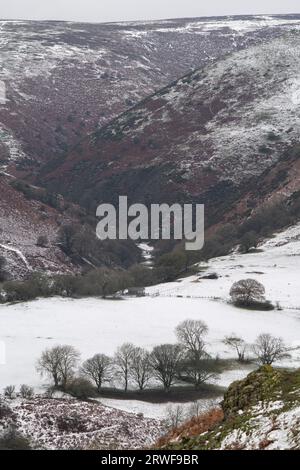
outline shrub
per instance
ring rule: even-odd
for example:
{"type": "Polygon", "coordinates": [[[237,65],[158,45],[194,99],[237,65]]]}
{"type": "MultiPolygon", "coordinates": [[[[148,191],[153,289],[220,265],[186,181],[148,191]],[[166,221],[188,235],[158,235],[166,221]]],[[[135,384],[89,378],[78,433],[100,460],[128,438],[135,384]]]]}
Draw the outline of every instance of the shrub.
{"type": "Polygon", "coordinates": [[[67,433],[73,433],[86,432],[87,430],[87,424],[78,413],[75,412],[70,415],[62,415],[57,417],[56,422],[57,427],[60,432],[67,433]]]}
{"type": "Polygon", "coordinates": [[[34,391],[33,388],[27,385],[23,384],[20,388],[20,394],[22,398],[27,399],[32,399],[34,395],[34,391]]]}
{"type": "Polygon", "coordinates": [[[240,251],[243,253],[248,253],[252,248],[256,248],[258,244],[259,238],[257,234],[253,231],[252,231],[245,233],[242,237],[240,243],[240,251]]]}
{"type": "Polygon", "coordinates": [[[31,450],[31,444],[29,439],[20,433],[13,427],[12,427],[7,431],[6,431],[4,435],[0,438],[0,450],[31,450]]]}
{"type": "Polygon", "coordinates": [[[13,417],[14,414],[12,410],[8,406],[3,403],[0,402],[0,421],[5,419],[13,417]]]}
{"type": "Polygon", "coordinates": [[[2,256],[0,256],[0,282],[2,282],[6,281],[8,277],[8,272],[7,274],[6,267],[7,263],[5,258],[2,256]]]}
{"type": "Polygon", "coordinates": [[[4,396],[10,399],[13,399],[15,395],[15,387],[14,385],[10,385],[10,386],[5,387],[4,392],[4,396]]]}
{"type": "Polygon", "coordinates": [[[43,235],[42,235],[38,237],[36,245],[39,247],[44,248],[46,248],[47,247],[49,242],[47,237],[43,235]]]}
{"type": "Polygon", "coordinates": [[[95,388],[90,381],[84,378],[78,377],[76,377],[68,383],[68,384],[65,391],[74,397],[78,399],[85,400],[91,397],[93,397],[97,396],[97,394],[95,388]]]}

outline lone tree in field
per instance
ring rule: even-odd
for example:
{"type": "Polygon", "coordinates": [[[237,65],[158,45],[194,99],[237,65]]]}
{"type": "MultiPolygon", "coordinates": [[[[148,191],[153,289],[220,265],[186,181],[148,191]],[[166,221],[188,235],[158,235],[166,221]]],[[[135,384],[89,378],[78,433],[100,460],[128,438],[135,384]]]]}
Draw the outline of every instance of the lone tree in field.
{"type": "Polygon", "coordinates": [[[282,339],[278,337],[273,337],[272,335],[264,333],[258,336],[255,343],[252,347],[252,350],[257,359],[258,362],[263,365],[272,365],[276,361],[280,360],[288,356],[286,347],[282,339]]]}
{"type": "Polygon", "coordinates": [[[88,359],[84,362],[82,366],[81,371],[85,376],[93,381],[97,387],[97,391],[100,392],[102,387],[103,382],[109,378],[109,374],[111,366],[111,359],[107,356],[103,354],[95,354],[92,358],[88,359]]]}
{"type": "Polygon", "coordinates": [[[234,283],[230,291],[230,295],[234,304],[238,306],[250,306],[256,303],[261,303],[265,302],[265,289],[263,285],[254,279],[245,279],[234,283]]]}
{"type": "Polygon", "coordinates": [[[247,345],[245,341],[241,338],[234,334],[233,333],[232,335],[225,337],[224,341],[223,341],[225,345],[236,351],[238,360],[240,362],[244,362],[245,360],[245,356],[247,348],[247,345]]]}
{"type": "Polygon", "coordinates": [[[152,374],[152,368],[150,362],[150,354],[144,349],[139,347],[135,347],[133,351],[132,361],[131,366],[131,377],[138,386],[140,390],[144,390],[146,386],[151,378],[152,374]]]}
{"type": "Polygon", "coordinates": [[[164,344],[155,347],[152,352],[150,358],[151,364],[153,371],[154,376],[162,383],[166,392],[168,392],[173,384],[174,384],[180,367],[180,363],[182,359],[183,355],[182,346],[178,344],[164,344]]]}
{"type": "Polygon", "coordinates": [[[133,357],[134,357],[134,350],[135,348],[133,344],[129,343],[125,343],[118,348],[114,358],[114,362],[116,366],[118,371],[124,382],[124,387],[125,393],[128,389],[128,387],[131,370],[133,357]]]}
{"type": "Polygon", "coordinates": [[[206,346],[204,338],[208,331],[207,325],[203,322],[199,320],[186,320],[177,326],[176,333],[178,340],[182,347],[183,355],[178,372],[179,379],[186,382],[194,384],[197,389],[198,387],[209,379],[214,378],[216,374],[216,366],[215,362],[206,351],[206,346]]]}
{"type": "Polygon", "coordinates": [[[65,390],[69,381],[73,378],[75,369],[77,365],[80,355],[78,351],[72,346],[66,345],[61,345],[51,348],[53,349],[48,349],[43,352],[41,357],[37,363],[37,368],[38,372],[42,375],[46,375],[52,378],[54,382],[54,387],[62,387],[63,390],[65,390]]]}

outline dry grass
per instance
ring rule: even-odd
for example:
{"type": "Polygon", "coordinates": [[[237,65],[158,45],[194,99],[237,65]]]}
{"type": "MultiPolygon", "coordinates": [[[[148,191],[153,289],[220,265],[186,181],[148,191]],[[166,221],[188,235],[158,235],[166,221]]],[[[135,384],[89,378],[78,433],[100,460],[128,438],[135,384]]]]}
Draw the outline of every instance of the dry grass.
{"type": "Polygon", "coordinates": [[[172,429],[167,435],[159,439],[154,448],[168,447],[168,444],[175,441],[179,441],[185,438],[191,438],[199,435],[203,433],[211,430],[219,423],[224,420],[224,416],[223,411],[219,408],[215,408],[207,412],[191,419],[185,423],[176,428],[172,429]]]}

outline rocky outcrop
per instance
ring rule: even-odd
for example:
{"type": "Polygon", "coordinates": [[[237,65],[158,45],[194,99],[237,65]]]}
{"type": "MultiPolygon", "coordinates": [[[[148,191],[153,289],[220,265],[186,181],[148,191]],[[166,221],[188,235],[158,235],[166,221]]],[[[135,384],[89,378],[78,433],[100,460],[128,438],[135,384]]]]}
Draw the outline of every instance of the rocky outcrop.
{"type": "Polygon", "coordinates": [[[300,450],[300,370],[290,371],[274,369],[270,366],[263,366],[258,370],[248,375],[244,380],[235,382],[230,386],[224,397],[222,407],[225,417],[217,422],[210,421],[208,426],[196,437],[185,429],[185,437],[164,443],[164,448],[181,449],[190,449],[211,450],[215,449],[226,450],[300,450]]]}

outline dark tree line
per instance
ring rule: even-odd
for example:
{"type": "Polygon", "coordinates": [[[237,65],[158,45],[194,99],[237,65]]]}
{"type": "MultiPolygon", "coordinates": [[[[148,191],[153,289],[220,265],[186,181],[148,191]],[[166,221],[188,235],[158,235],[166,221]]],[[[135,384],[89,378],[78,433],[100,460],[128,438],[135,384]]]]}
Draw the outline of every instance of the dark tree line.
{"type": "Polygon", "coordinates": [[[46,375],[52,379],[54,387],[66,390],[72,385],[76,376],[76,370],[83,377],[93,383],[99,393],[104,383],[109,382],[116,378],[122,383],[126,392],[130,383],[140,390],[145,389],[151,381],[159,382],[167,393],[174,384],[185,382],[193,385],[197,388],[217,374],[216,360],[210,357],[206,350],[204,338],[208,330],[205,324],[198,320],[186,320],[176,327],[177,344],[164,344],[155,346],[151,352],[127,342],[119,347],[112,358],[99,353],[88,359],[78,368],[80,353],[71,346],[64,345],[54,347],[43,352],[37,364],[37,369],[42,375],[46,375]]]}

